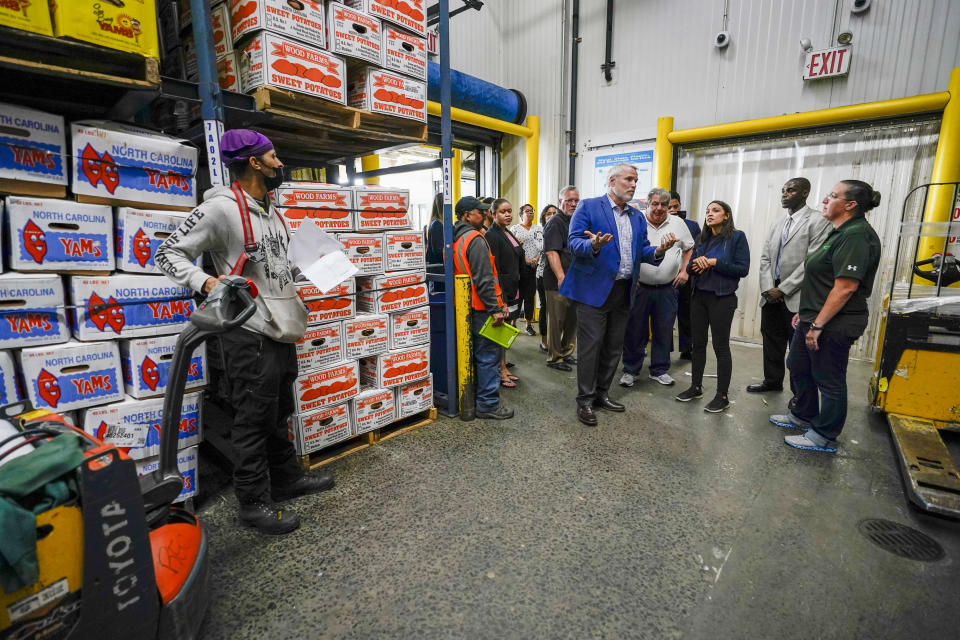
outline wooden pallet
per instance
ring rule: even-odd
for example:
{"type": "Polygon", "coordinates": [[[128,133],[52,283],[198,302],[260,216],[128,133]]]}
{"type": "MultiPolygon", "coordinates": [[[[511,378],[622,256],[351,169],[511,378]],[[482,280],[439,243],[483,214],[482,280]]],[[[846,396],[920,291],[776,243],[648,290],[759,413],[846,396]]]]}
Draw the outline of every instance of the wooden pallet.
{"type": "Polygon", "coordinates": [[[159,61],[155,58],[148,58],[132,53],[119,51],[90,44],[45,36],[0,26],[0,67],[32,75],[51,76],[69,80],[75,80],[122,87],[130,89],[154,89],[160,86],[159,61]]]}
{"type": "Polygon", "coordinates": [[[434,406],[427,410],[366,433],[355,436],[305,456],[300,456],[300,462],[303,467],[309,469],[315,469],[367,448],[378,443],[429,424],[435,421],[437,416],[437,410],[434,406]]]}
{"type": "Polygon", "coordinates": [[[311,96],[273,87],[264,86],[255,90],[253,95],[257,109],[268,117],[258,126],[279,147],[281,158],[285,147],[301,152],[334,157],[348,155],[362,155],[379,149],[407,144],[421,144],[427,140],[427,124],[398,117],[372,113],[311,96]]]}

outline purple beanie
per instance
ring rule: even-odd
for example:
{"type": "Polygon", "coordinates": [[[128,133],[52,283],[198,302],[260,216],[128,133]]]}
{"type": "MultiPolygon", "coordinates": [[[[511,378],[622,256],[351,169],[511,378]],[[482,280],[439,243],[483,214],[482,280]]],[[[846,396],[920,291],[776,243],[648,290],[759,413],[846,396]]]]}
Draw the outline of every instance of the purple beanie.
{"type": "Polygon", "coordinates": [[[220,147],[222,161],[228,166],[246,162],[249,157],[260,155],[274,148],[273,143],[265,136],[258,132],[246,129],[233,129],[225,132],[221,138],[220,147]]]}

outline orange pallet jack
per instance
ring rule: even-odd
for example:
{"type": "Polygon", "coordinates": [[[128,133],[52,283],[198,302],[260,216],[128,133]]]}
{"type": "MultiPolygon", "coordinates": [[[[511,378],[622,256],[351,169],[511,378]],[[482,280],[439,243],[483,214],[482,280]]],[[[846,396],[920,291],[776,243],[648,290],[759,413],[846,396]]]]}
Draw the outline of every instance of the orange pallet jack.
{"type": "MultiPolygon", "coordinates": [[[[74,499],[36,515],[36,551],[39,580],[9,594],[0,589],[0,640],[68,640],[118,636],[133,638],[195,639],[208,604],[208,566],[207,543],[203,528],[194,513],[173,505],[184,484],[176,465],[179,419],[191,353],[206,338],[241,325],[255,313],[255,287],[242,277],[228,276],[192,314],[189,326],[179,335],[171,365],[170,381],[164,397],[159,469],[138,479],[133,461],[120,449],[95,438],[67,423],[61,415],[31,408],[25,401],[0,408],[0,418],[14,425],[20,432],[0,442],[0,451],[19,437],[36,448],[26,456],[37,454],[55,438],[69,432],[79,436],[84,461],[72,472],[79,495],[74,499]]],[[[9,468],[0,457],[0,479],[9,468]]]]}

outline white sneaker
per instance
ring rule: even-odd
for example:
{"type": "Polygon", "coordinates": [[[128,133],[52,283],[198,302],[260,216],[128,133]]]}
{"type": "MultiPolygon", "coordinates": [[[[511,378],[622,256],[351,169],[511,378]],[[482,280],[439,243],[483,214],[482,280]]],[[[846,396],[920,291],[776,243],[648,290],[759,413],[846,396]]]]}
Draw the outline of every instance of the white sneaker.
{"type": "Polygon", "coordinates": [[[675,380],[669,374],[665,373],[658,376],[650,375],[649,378],[665,386],[671,386],[675,384],[675,380]]]}
{"type": "Polygon", "coordinates": [[[829,453],[834,453],[838,450],[836,441],[827,440],[812,430],[808,430],[804,435],[798,435],[786,436],[784,440],[786,444],[797,449],[819,451],[829,453]]]}
{"type": "Polygon", "coordinates": [[[620,378],[619,383],[621,386],[628,387],[632,387],[636,379],[634,375],[624,372],[620,378]]]}

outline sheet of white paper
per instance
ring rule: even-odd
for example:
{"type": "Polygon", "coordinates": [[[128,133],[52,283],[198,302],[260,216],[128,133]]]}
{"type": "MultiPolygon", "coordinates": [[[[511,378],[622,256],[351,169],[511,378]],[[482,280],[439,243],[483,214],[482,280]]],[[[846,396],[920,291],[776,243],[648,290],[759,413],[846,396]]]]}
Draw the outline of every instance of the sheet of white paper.
{"type": "Polygon", "coordinates": [[[321,292],[325,293],[358,272],[358,268],[350,262],[343,251],[343,246],[332,236],[315,225],[312,221],[307,220],[302,223],[293,237],[288,248],[288,258],[321,292]]]}

